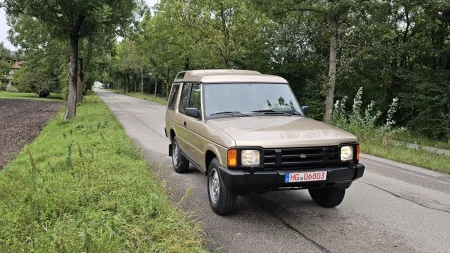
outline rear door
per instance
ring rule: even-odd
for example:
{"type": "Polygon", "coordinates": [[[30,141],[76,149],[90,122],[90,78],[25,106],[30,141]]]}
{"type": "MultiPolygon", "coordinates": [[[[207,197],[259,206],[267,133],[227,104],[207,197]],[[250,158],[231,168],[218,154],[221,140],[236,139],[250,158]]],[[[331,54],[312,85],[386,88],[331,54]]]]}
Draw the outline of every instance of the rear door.
{"type": "MultiPolygon", "coordinates": [[[[172,86],[170,94],[167,108],[166,113],[166,131],[168,131],[173,128],[173,124],[176,112],[176,109],[178,98],[181,83],[174,83],[172,86]]],[[[167,132],[167,136],[169,137],[170,132],[167,132]]]]}

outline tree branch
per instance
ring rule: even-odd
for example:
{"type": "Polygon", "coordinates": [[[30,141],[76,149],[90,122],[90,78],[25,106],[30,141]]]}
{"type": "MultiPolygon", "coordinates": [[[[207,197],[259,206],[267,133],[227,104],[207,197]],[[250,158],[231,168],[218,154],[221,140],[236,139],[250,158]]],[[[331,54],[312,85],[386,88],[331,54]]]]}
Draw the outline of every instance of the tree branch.
{"type": "Polygon", "coordinates": [[[317,9],[311,8],[298,8],[294,9],[287,9],[283,11],[278,12],[274,12],[274,14],[278,15],[285,14],[291,12],[312,12],[319,13],[324,15],[328,14],[325,12],[317,9]]]}

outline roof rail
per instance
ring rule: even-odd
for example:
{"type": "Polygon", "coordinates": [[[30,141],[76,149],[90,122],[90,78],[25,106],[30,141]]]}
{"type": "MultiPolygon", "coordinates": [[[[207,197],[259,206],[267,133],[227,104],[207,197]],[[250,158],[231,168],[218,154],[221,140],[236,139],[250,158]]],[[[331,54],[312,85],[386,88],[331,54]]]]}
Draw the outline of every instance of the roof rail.
{"type": "Polygon", "coordinates": [[[182,71],[180,72],[176,75],[175,80],[184,79],[184,77],[187,71],[182,71]]]}

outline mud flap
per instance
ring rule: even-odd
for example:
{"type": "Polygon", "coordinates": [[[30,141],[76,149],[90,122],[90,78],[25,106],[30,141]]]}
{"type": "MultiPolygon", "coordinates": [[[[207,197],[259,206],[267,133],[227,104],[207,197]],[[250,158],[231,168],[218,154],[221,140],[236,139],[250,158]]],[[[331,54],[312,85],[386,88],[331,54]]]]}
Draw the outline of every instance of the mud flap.
{"type": "Polygon", "coordinates": [[[171,158],[173,150],[172,149],[172,144],[169,144],[169,155],[171,158]]]}

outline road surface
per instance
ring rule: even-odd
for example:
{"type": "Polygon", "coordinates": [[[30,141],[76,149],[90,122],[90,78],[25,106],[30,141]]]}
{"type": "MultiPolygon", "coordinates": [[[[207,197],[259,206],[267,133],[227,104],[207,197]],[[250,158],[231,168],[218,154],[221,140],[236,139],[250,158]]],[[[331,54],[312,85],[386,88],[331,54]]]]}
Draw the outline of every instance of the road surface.
{"type": "Polygon", "coordinates": [[[367,166],[364,177],[353,184],[341,205],[332,209],[324,209],[313,203],[307,191],[286,191],[252,195],[238,198],[239,211],[234,215],[223,217],[216,215],[209,206],[206,184],[206,176],[193,168],[186,174],[177,174],[173,171],[168,153],[168,141],[164,134],[164,125],[165,107],[151,102],[101,90],[96,90],[97,94],[106,102],[124,127],[128,135],[137,143],[144,155],[153,166],[154,175],[167,184],[168,192],[174,203],[178,203],[188,190],[192,188],[192,193],[180,204],[194,219],[202,224],[210,251],[215,252],[450,252],[450,175],[444,174],[364,155],[360,161],[367,166]]]}

